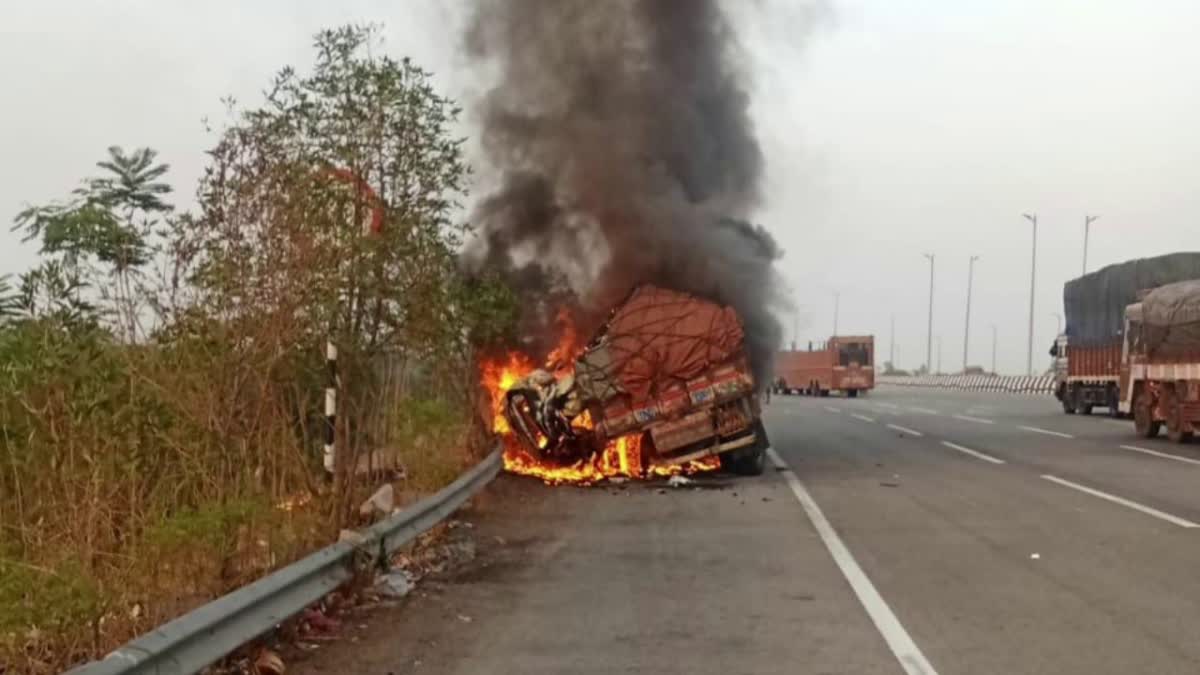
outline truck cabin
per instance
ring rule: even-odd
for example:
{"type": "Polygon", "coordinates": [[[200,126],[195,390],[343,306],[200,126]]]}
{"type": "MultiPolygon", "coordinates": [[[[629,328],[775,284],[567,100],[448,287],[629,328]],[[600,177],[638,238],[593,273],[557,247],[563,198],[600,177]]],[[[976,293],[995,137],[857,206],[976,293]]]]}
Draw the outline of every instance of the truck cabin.
{"type": "Polygon", "coordinates": [[[835,338],[830,344],[836,352],[836,365],[846,367],[866,367],[872,365],[872,346],[869,340],[854,338],[843,339],[835,338]]]}
{"type": "Polygon", "coordinates": [[[1069,344],[1068,334],[1064,333],[1057,336],[1051,347],[1049,354],[1051,357],[1060,358],[1066,358],[1067,354],[1067,348],[1069,344]]]}

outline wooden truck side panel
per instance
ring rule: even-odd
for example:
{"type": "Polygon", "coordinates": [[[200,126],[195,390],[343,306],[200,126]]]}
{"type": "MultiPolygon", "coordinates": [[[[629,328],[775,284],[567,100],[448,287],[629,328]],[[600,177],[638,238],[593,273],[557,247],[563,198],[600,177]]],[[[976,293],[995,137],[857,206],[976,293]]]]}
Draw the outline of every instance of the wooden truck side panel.
{"type": "Polygon", "coordinates": [[[1118,339],[1106,343],[1085,346],[1073,345],[1068,344],[1068,380],[1116,380],[1120,373],[1122,356],[1122,342],[1118,339]]]}

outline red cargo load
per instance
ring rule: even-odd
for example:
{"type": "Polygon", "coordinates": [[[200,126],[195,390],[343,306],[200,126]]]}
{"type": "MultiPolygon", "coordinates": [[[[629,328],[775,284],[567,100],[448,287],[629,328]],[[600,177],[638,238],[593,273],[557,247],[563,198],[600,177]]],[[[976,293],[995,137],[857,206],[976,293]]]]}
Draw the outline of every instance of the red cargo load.
{"type": "Polygon", "coordinates": [[[652,399],[677,385],[684,386],[695,395],[696,389],[688,383],[705,375],[715,366],[728,363],[741,355],[744,337],[741,321],[732,308],[724,307],[687,294],[648,285],[638,288],[615,313],[605,329],[603,346],[585,351],[576,368],[580,387],[592,398],[605,402],[622,393],[628,394],[636,410],[643,408],[652,399]]]}

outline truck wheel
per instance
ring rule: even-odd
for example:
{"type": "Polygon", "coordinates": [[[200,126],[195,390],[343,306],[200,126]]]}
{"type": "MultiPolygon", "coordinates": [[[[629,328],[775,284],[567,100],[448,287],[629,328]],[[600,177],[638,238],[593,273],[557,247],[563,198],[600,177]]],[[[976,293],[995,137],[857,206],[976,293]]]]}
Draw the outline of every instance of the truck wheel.
{"type": "Polygon", "coordinates": [[[1074,386],[1069,390],[1070,400],[1076,414],[1085,415],[1090,415],[1092,410],[1093,406],[1087,402],[1087,394],[1083,386],[1074,386]]]}
{"type": "Polygon", "coordinates": [[[1183,431],[1177,428],[1175,429],[1168,428],[1167,437],[1171,442],[1179,444],[1185,443],[1191,440],[1194,434],[1190,431],[1183,431]]]}
{"type": "Polygon", "coordinates": [[[1107,398],[1109,414],[1113,419],[1121,419],[1123,416],[1120,410],[1120,397],[1118,389],[1115,387],[1110,387],[1107,394],[1107,398]]]}
{"type": "Polygon", "coordinates": [[[1072,388],[1068,387],[1063,390],[1061,401],[1064,412],[1069,415],[1072,415],[1076,413],[1076,391],[1072,388]]]}
{"type": "Polygon", "coordinates": [[[766,464],[766,451],[769,446],[769,441],[762,420],[757,420],[753,428],[756,438],[755,443],[747,447],[729,452],[720,455],[722,469],[742,476],[757,476],[764,473],[766,464]]]}
{"type": "Polygon", "coordinates": [[[853,399],[858,397],[858,390],[854,389],[851,389],[846,392],[848,398],[849,398],[853,399]]]}
{"type": "Polygon", "coordinates": [[[1135,400],[1134,407],[1134,411],[1135,429],[1138,435],[1148,439],[1154,438],[1158,436],[1162,426],[1161,422],[1153,420],[1152,402],[1148,396],[1140,396],[1135,400]]]}
{"type": "Polygon", "coordinates": [[[1167,438],[1174,443],[1184,443],[1191,439],[1194,434],[1189,427],[1185,431],[1186,424],[1183,418],[1183,412],[1181,403],[1173,390],[1168,390],[1164,407],[1168,410],[1167,431],[1167,438]]]}

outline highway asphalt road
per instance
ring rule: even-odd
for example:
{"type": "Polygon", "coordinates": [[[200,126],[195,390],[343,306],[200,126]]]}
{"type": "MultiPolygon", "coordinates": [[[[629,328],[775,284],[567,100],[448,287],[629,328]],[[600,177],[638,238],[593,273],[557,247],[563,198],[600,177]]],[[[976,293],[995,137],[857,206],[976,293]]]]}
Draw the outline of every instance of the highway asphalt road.
{"type": "Polygon", "coordinates": [[[593,489],[551,488],[508,476],[499,481],[474,519],[481,552],[474,565],[375,617],[354,641],[331,645],[289,673],[1010,673],[1200,673],[1200,446],[1136,439],[1129,421],[1063,415],[1053,398],[886,387],[863,399],[773,397],[766,420],[780,466],[755,479],[708,478],[700,489],[637,485],[593,489]]]}

